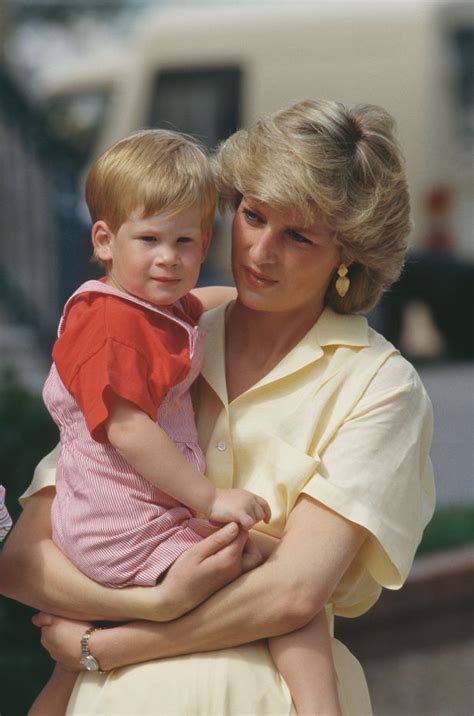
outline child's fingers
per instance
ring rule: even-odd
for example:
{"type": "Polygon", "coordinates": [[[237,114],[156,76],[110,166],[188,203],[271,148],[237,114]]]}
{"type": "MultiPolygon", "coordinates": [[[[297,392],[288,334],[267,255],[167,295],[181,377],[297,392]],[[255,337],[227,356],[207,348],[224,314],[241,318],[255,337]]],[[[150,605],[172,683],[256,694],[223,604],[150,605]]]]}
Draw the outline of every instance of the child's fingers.
{"type": "Polygon", "coordinates": [[[257,500],[263,512],[261,519],[263,519],[265,523],[269,522],[271,518],[271,510],[269,505],[267,501],[262,498],[257,496],[257,500]]]}
{"type": "Polygon", "coordinates": [[[263,520],[267,523],[271,520],[271,510],[266,500],[254,494],[254,500],[253,505],[249,507],[247,512],[241,514],[239,521],[242,527],[247,530],[251,529],[255,524],[263,520]]]}

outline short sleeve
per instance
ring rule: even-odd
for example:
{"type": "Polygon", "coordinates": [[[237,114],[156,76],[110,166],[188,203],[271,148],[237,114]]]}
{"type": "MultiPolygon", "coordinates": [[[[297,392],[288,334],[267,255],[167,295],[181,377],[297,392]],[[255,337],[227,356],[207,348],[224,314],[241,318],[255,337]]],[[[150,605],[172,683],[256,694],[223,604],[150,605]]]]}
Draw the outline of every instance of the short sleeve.
{"type": "Polygon", "coordinates": [[[27,501],[31,496],[48,487],[55,487],[56,477],[56,469],[60,451],[59,443],[54,449],[39,462],[35,469],[32,481],[25,492],[19,498],[20,505],[24,507],[27,501]]]}
{"type": "MultiPolygon", "coordinates": [[[[107,441],[104,425],[109,417],[113,397],[117,396],[132,403],[149,416],[152,420],[156,420],[159,407],[164,397],[171,386],[167,385],[165,380],[152,380],[152,368],[144,356],[136,349],[113,339],[107,338],[93,355],[79,367],[70,383],[66,386],[77,402],[83,414],[89,431],[94,439],[100,442],[107,441]]],[[[158,351],[155,359],[159,361],[158,351]]]]}
{"type": "Polygon", "coordinates": [[[190,367],[187,334],[167,318],[112,296],[99,295],[92,298],[86,297],[71,308],[67,315],[66,328],[54,346],[53,356],[57,370],[64,385],[76,401],[84,417],[91,436],[99,442],[106,442],[107,438],[104,426],[109,416],[114,395],[134,404],[153,420],[157,419],[159,408],[168,391],[184,378],[190,367]]]}
{"type": "Polygon", "coordinates": [[[318,473],[306,484],[303,491],[351,521],[365,527],[370,534],[358,557],[372,576],[381,586],[396,589],[403,584],[411,567],[424,528],[433,515],[435,498],[433,477],[429,452],[432,434],[432,411],[430,401],[414,369],[396,354],[384,364],[368,388],[365,394],[322,454],[318,473]]]}

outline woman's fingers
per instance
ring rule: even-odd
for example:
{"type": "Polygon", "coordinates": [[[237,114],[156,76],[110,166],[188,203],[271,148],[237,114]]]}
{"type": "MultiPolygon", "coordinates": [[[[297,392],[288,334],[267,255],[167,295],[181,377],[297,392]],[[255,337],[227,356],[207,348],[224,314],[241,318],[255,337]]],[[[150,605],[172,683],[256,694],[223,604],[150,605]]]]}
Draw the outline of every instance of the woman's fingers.
{"type": "Polygon", "coordinates": [[[239,517],[239,521],[241,525],[244,530],[250,530],[255,524],[262,519],[258,516],[258,511],[256,507],[253,511],[253,516],[250,515],[244,512],[243,511],[239,517]]]}
{"type": "Polygon", "coordinates": [[[53,622],[53,616],[49,614],[43,612],[39,612],[32,617],[32,622],[36,627],[50,626],[53,622]]]}
{"type": "Polygon", "coordinates": [[[92,625],[86,622],[62,618],[40,612],[34,616],[32,620],[35,625],[41,628],[41,644],[49,653],[52,659],[60,663],[67,669],[76,671],[80,669],[79,661],[80,653],[80,640],[86,629],[92,625]]]}
{"type": "Polygon", "coordinates": [[[173,619],[188,611],[230,582],[242,573],[242,555],[248,536],[246,532],[240,529],[236,523],[229,523],[182,554],[170,568],[159,588],[166,590],[167,598],[173,606],[175,613],[173,619]]]}
{"type": "Polygon", "coordinates": [[[239,526],[233,522],[226,525],[206,538],[194,548],[196,554],[203,560],[210,556],[215,554],[233,542],[239,534],[239,526]]]}
{"type": "Polygon", "coordinates": [[[262,553],[258,547],[250,537],[246,543],[242,557],[242,572],[246,572],[251,570],[255,568],[260,565],[264,561],[264,557],[262,553]]]}

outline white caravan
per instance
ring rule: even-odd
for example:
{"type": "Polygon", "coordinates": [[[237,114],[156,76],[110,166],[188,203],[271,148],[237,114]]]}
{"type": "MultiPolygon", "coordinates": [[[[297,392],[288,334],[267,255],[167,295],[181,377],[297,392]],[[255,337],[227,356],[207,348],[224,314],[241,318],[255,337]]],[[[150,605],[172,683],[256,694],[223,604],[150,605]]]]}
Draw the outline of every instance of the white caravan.
{"type": "MultiPolygon", "coordinates": [[[[423,236],[425,225],[425,203],[427,192],[439,184],[448,184],[458,196],[455,230],[461,240],[460,250],[474,251],[468,208],[472,185],[472,152],[474,136],[474,107],[469,88],[469,49],[472,45],[473,19],[468,3],[399,0],[395,2],[310,2],[268,0],[259,2],[158,8],[143,12],[118,50],[105,52],[103,47],[70,66],[58,67],[41,79],[51,119],[81,145],[88,158],[136,128],[155,126],[175,128],[194,134],[212,146],[239,127],[292,101],[307,97],[333,98],[346,103],[369,102],[385,106],[396,118],[407,161],[416,227],[413,237],[415,242],[423,236]]],[[[220,270],[229,263],[226,253],[220,250],[212,258],[220,270]]]]}

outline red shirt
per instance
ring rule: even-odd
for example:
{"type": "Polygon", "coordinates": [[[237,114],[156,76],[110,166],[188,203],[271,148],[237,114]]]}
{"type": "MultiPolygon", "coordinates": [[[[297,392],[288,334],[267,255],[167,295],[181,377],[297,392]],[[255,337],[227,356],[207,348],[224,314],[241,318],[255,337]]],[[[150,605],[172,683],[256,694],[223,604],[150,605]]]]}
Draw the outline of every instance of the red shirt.
{"type": "MultiPolygon", "coordinates": [[[[159,407],[169,390],[183,380],[190,370],[189,344],[188,337],[179,325],[158,314],[116,296],[98,293],[83,293],[76,297],[67,312],[61,335],[53,347],[53,358],[63,384],[78,403],[92,437],[101,443],[107,440],[103,424],[108,420],[112,396],[118,396],[136,405],[152,419],[156,420],[159,407]]],[[[188,293],[180,302],[182,311],[174,305],[172,310],[177,317],[195,325],[202,312],[202,303],[194,296],[188,293]]]]}

